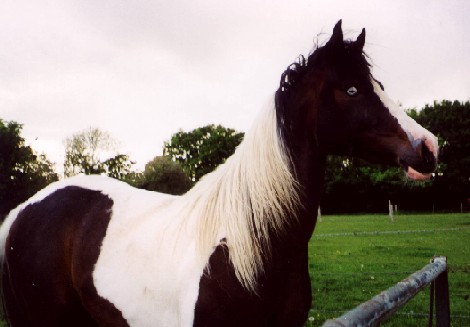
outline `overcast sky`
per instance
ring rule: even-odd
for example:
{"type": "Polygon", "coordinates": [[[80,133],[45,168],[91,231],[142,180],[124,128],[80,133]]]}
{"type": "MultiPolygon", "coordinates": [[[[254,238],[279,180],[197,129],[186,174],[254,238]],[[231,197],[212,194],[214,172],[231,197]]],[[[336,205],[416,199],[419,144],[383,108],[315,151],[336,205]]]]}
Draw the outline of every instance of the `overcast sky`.
{"type": "Polygon", "coordinates": [[[308,54],[316,39],[321,43],[327,41],[336,22],[342,17],[345,37],[355,39],[362,27],[366,28],[366,50],[374,64],[373,73],[384,85],[390,97],[408,107],[421,107],[436,100],[445,99],[470,100],[470,0],[323,1],[305,0],[239,0],[235,1],[145,0],[124,1],[120,0],[5,0],[0,2],[0,119],[18,121],[24,125],[22,135],[36,151],[45,153],[61,167],[64,153],[63,139],[91,126],[107,131],[120,142],[120,152],[129,154],[140,169],[156,155],[161,154],[163,142],[180,129],[187,131],[211,123],[246,131],[259,110],[277,88],[281,73],[300,54],[308,54]]]}

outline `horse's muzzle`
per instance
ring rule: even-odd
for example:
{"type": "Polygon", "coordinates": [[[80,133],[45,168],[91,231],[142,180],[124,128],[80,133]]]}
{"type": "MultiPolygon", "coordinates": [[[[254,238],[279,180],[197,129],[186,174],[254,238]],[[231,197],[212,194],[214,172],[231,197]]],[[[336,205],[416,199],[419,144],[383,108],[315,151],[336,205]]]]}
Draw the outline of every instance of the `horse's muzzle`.
{"type": "Polygon", "coordinates": [[[405,169],[407,177],[412,180],[426,180],[430,178],[432,173],[436,169],[437,165],[438,149],[437,144],[437,140],[422,139],[420,140],[415,140],[411,142],[411,147],[408,147],[399,157],[399,164],[405,169]]]}

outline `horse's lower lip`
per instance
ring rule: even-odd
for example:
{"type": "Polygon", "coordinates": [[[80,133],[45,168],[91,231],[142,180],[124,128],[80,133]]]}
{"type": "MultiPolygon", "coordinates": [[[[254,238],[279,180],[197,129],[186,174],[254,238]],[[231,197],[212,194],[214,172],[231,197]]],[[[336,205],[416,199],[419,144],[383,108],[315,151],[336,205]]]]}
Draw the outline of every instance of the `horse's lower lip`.
{"type": "Polygon", "coordinates": [[[433,174],[429,173],[421,173],[416,170],[407,164],[404,160],[400,159],[399,158],[399,163],[403,168],[406,174],[407,179],[417,181],[429,180],[433,174]]]}
{"type": "Polygon", "coordinates": [[[406,170],[406,177],[411,180],[420,181],[425,180],[429,180],[432,174],[430,173],[424,174],[419,172],[412,168],[413,167],[408,166],[406,170]]]}

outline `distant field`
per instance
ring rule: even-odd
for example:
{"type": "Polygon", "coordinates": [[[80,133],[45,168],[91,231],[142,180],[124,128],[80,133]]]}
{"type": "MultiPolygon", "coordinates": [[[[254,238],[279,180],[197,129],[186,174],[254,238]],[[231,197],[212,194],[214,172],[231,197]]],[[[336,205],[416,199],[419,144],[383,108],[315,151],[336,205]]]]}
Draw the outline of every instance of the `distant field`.
{"type": "MultiPolygon", "coordinates": [[[[442,255],[448,257],[451,316],[452,326],[470,326],[470,214],[441,214],[397,215],[395,222],[391,222],[387,215],[324,216],[317,226],[310,244],[310,273],[312,281],[313,303],[306,326],[321,326],[326,319],[339,316],[410,275],[425,266],[434,255],[442,255]]],[[[389,326],[427,326],[427,316],[429,312],[429,286],[414,298],[384,325],[389,326]]]]}

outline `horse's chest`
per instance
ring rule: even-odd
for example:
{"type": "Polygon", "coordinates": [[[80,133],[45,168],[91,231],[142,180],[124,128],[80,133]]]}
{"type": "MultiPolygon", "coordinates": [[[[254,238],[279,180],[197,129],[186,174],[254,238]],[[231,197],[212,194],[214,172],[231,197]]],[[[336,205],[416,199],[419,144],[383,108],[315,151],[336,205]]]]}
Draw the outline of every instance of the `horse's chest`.
{"type": "Polygon", "coordinates": [[[218,246],[210,258],[210,274],[204,274],[201,279],[198,299],[196,303],[195,311],[194,326],[303,326],[311,303],[311,292],[308,271],[303,267],[302,260],[284,261],[266,273],[270,276],[260,280],[258,295],[251,293],[242,287],[236,277],[229,260],[227,249],[223,246],[218,246]]]}

